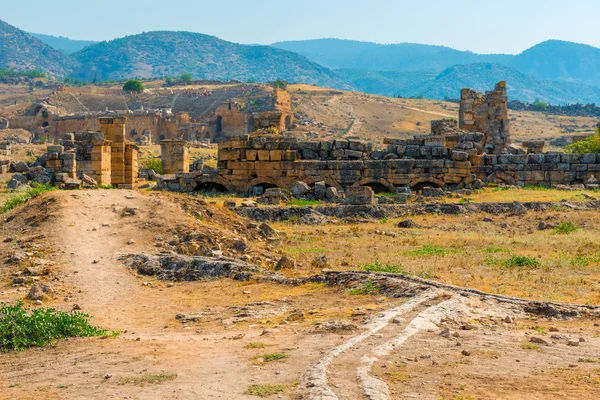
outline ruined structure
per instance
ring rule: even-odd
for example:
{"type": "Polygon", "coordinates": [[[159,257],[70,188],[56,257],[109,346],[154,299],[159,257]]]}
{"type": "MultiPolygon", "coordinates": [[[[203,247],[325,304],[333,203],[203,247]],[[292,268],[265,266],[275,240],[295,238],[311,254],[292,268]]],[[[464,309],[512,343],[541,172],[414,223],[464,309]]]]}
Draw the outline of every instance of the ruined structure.
{"type": "Polygon", "coordinates": [[[214,130],[214,134],[208,134],[212,139],[217,141],[234,137],[242,136],[256,131],[262,129],[274,128],[277,132],[283,132],[289,129],[292,121],[291,100],[289,93],[285,90],[280,88],[274,88],[273,92],[270,96],[250,97],[246,104],[242,105],[236,102],[228,102],[218,107],[215,113],[216,116],[214,130]]]}
{"type": "Polygon", "coordinates": [[[497,154],[504,153],[509,143],[509,122],[507,105],[508,99],[506,92],[506,81],[497,83],[494,90],[486,92],[485,95],[469,89],[463,89],[461,92],[459,115],[459,128],[464,131],[469,132],[480,132],[486,135],[485,145],[486,154],[497,154]]]}
{"type": "Polygon", "coordinates": [[[80,178],[85,175],[96,181],[100,185],[113,185],[120,188],[133,188],[138,181],[138,151],[136,146],[125,141],[125,118],[103,117],[98,119],[102,130],[95,132],[83,132],[72,134],[65,134],[61,141],[62,145],[52,145],[48,147],[45,164],[46,168],[52,179],[58,182],[63,182],[68,178],[80,178]]]}
{"type": "Polygon", "coordinates": [[[401,140],[387,139],[383,142],[388,146],[385,150],[374,150],[371,143],[347,139],[304,141],[278,135],[245,135],[219,143],[218,168],[178,174],[163,185],[173,190],[191,191],[216,186],[228,191],[249,192],[255,186],[289,188],[298,180],[310,185],[324,182],[325,186],[338,189],[368,185],[377,192],[395,192],[400,188],[420,189],[427,186],[451,190],[480,188],[489,183],[529,186],[548,186],[582,184],[590,180],[600,179],[600,155],[594,154],[577,155],[554,152],[542,153],[539,143],[530,143],[521,154],[508,154],[506,150],[510,139],[506,103],[506,85],[501,81],[494,90],[483,95],[467,89],[462,91],[459,124],[450,119],[432,122],[432,134],[401,140]]]}

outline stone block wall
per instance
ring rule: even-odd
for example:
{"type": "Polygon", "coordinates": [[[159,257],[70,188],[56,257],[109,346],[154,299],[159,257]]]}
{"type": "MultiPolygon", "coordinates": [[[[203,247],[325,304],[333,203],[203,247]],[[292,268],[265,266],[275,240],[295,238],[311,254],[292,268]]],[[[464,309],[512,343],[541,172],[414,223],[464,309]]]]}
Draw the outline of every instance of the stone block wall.
{"type": "Polygon", "coordinates": [[[111,141],[111,183],[116,186],[123,184],[125,184],[125,123],[126,119],[123,117],[101,117],[99,120],[101,126],[101,130],[106,140],[111,141]]]}

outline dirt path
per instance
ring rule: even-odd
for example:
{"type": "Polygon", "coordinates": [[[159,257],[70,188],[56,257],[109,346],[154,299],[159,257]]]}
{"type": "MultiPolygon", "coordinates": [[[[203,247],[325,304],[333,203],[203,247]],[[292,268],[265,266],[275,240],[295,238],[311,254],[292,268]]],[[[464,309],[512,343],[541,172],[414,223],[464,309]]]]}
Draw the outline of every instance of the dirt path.
{"type": "MultiPolygon", "coordinates": [[[[119,337],[72,339],[45,348],[0,355],[0,399],[95,399],[118,398],[143,399],[253,399],[245,393],[250,384],[282,384],[286,389],[272,398],[297,399],[341,399],[452,398],[464,394],[496,393],[496,398],[555,398],[598,399],[594,361],[600,352],[600,339],[591,321],[571,322],[550,321],[564,336],[536,352],[519,345],[530,341],[525,327],[551,323],[542,321],[529,322],[531,317],[491,298],[470,294],[447,294],[444,288],[433,288],[406,300],[382,296],[349,294],[342,288],[308,285],[298,287],[256,282],[242,283],[226,279],[203,282],[182,282],[173,284],[140,277],[128,270],[117,257],[126,253],[155,253],[159,244],[172,240],[181,227],[193,228],[198,222],[167,196],[130,191],[104,190],[51,193],[58,208],[49,228],[56,241],[57,261],[61,265],[58,281],[50,283],[64,291],[57,298],[44,304],[69,311],[76,302],[96,325],[121,332],[119,337]],[[315,323],[319,317],[328,322],[334,318],[355,324],[355,332],[316,331],[315,323]],[[456,336],[440,336],[443,326],[457,331],[466,320],[476,325],[456,336]],[[179,313],[205,315],[196,322],[183,322],[175,318],[179,313]],[[566,347],[566,337],[586,336],[580,347],[566,347]],[[278,362],[264,362],[264,353],[284,354],[288,359],[278,362]],[[150,377],[166,377],[164,382],[139,384],[130,381],[150,377]],[[240,311],[247,314],[249,309],[258,309],[261,315],[243,321],[240,311]],[[511,325],[501,322],[508,315],[522,320],[511,325]],[[548,385],[531,385],[531,376],[548,385]],[[298,321],[289,318],[293,313],[304,316],[298,321]],[[460,353],[467,348],[473,362],[460,353]],[[398,369],[409,361],[411,369],[398,369]]],[[[40,233],[30,228],[28,235],[40,233]]]]}

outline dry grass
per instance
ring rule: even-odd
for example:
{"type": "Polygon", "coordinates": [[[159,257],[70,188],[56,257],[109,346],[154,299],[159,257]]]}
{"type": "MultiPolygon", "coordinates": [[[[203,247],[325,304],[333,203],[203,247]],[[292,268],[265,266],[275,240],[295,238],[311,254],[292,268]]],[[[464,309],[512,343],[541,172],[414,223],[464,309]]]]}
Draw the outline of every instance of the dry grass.
{"type": "MultiPolygon", "coordinates": [[[[382,224],[377,221],[357,225],[342,223],[316,227],[280,223],[272,225],[287,234],[283,249],[291,250],[299,265],[299,274],[318,273],[309,265],[317,254],[326,254],[331,268],[342,270],[363,270],[367,266],[398,266],[398,272],[427,277],[446,283],[476,288],[487,292],[553,301],[595,304],[600,303],[600,255],[598,251],[600,247],[600,216],[597,211],[570,211],[553,210],[545,212],[532,212],[520,217],[482,214],[470,215],[428,215],[411,217],[421,227],[417,229],[400,229],[395,226],[401,219],[390,219],[382,224]],[[541,222],[578,226],[576,230],[561,234],[551,230],[538,230],[537,225],[541,222]],[[377,231],[394,232],[395,236],[377,235],[377,231]]],[[[552,195],[557,195],[556,191],[544,191],[552,195]]]]}

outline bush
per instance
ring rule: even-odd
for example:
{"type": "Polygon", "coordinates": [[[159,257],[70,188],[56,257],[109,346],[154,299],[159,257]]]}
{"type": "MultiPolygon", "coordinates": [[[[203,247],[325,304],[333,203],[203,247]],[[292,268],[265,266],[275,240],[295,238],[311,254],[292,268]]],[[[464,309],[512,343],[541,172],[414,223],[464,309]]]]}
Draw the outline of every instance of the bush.
{"type": "Polygon", "coordinates": [[[143,92],[145,89],[141,81],[137,80],[129,80],[123,85],[123,90],[129,92],[143,92]]]}
{"type": "Polygon", "coordinates": [[[249,386],[245,393],[245,394],[253,396],[264,397],[268,397],[285,391],[285,385],[265,384],[256,384],[249,386]]]}
{"type": "Polygon", "coordinates": [[[31,188],[25,192],[15,197],[8,199],[5,203],[0,209],[0,214],[5,213],[25,203],[30,199],[38,196],[42,194],[56,189],[56,188],[49,184],[42,185],[33,183],[31,188]]]}
{"type": "Polygon", "coordinates": [[[585,139],[571,144],[566,146],[565,149],[566,152],[574,154],[581,154],[600,153],[600,129],[597,129],[595,134],[585,139]]]}
{"type": "Polygon", "coordinates": [[[508,269],[535,269],[540,267],[540,262],[533,258],[525,256],[514,256],[503,262],[503,268],[508,269]]]}
{"type": "Polygon", "coordinates": [[[565,222],[560,223],[557,227],[553,229],[553,233],[558,234],[568,234],[576,231],[580,228],[579,227],[573,223],[569,221],[565,221],[565,222]]]}
{"type": "Polygon", "coordinates": [[[159,158],[152,158],[154,159],[149,159],[144,162],[142,166],[142,168],[153,170],[155,173],[160,175],[163,173],[162,164],[162,160],[159,158]]]}
{"type": "Polygon", "coordinates": [[[180,80],[183,82],[191,82],[193,80],[193,76],[192,75],[188,73],[185,73],[180,76],[180,80]]]}
{"type": "Polygon", "coordinates": [[[108,331],[92,326],[89,322],[89,316],[79,312],[68,313],[49,308],[41,308],[29,310],[25,309],[22,301],[12,306],[0,302],[0,351],[19,351],[36,346],[45,346],[58,339],[73,337],[81,337],[102,336],[106,335],[108,331]]]}

